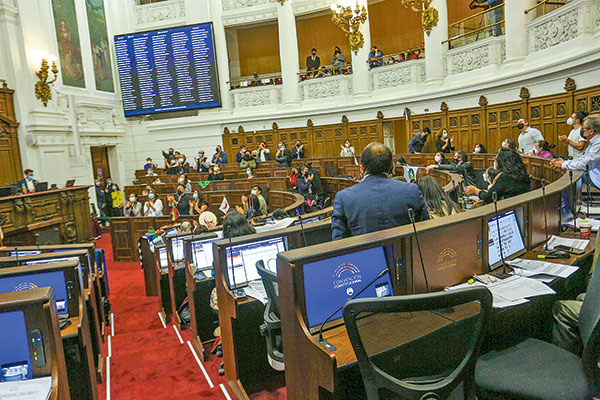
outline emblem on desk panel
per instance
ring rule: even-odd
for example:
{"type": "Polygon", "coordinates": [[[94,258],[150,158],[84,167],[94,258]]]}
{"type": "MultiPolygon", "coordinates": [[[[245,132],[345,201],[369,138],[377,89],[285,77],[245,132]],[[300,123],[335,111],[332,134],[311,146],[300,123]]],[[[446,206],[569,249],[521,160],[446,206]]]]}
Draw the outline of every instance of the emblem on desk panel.
{"type": "Polygon", "coordinates": [[[25,282],[20,284],[15,287],[14,291],[17,292],[28,290],[36,289],[39,287],[35,284],[30,282],[25,282]]]}
{"type": "Polygon", "coordinates": [[[333,276],[333,285],[334,289],[347,288],[346,292],[350,297],[355,291],[349,286],[358,283],[362,282],[362,278],[360,269],[353,264],[349,263],[343,263],[337,267],[334,271],[333,276]]]}
{"type": "Polygon", "coordinates": [[[457,258],[458,260],[457,254],[455,250],[451,248],[444,248],[439,254],[437,258],[437,271],[439,271],[455,267],[457,264],[457,258]]]}

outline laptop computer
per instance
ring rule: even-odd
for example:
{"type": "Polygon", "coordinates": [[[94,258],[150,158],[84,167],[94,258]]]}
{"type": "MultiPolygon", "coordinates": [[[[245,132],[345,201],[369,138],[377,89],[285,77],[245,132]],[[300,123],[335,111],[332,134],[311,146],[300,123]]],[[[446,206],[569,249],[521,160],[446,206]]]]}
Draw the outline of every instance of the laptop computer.
{"type": "Polygon", "coordinates": [[[36,185],[35,186],[35,191],[38,192],[47,191],[48,189],[48,182],[40,182],[36,185]]]}
{"type": "Polygon", "coordinates": [[[65,187],[73,187],[75,182],[75,179],[70,179],[72,180],[67,180],[65,187]]]}
{"type": "Polygon", "coordinates": [[[5,197],[15,195],[17,192],[17,187],[13,185],[10,186],[0,187],[0,197],[5,197]]]}

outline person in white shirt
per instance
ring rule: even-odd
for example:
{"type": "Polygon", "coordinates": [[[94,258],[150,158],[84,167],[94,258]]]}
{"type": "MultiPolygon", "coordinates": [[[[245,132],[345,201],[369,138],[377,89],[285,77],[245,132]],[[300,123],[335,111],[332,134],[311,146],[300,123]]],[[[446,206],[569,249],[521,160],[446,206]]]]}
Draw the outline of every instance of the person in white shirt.
{"type": "Polygon", "coordinates": [[[568,136],[564,135],[561,135],[557,138],[566,144],[568,149],[568,155],[572,158],[576,158],[582,155],[587,144],[587,141],[581,136],[580,132],[582,127],[582,123],[587,114],[583,112],[579,111],[572,114],[567,121],[567,124],[572,126],[572,130],[570,132],[568,136]]]}
{"type": "Polygon", "coordinates": [[[262,162],[269,161],[270,159],[270,151],[267,147],[264,141],[259,144],[258,152],[258,156],[257,160],[258,162],[262,162]]]}
{"type": "Polygon", "coordinates": [[[518,150],[522,153],[529,153],[534,151],[537,142],[541,140],[545,140],[541,132],[537,128],[530,127],[527,119],[518,119],[517,127],[521,132],[518,137],[518,150]]]}
{"type": "Polygon", "coordinates": [[[347,139],[344,144],[345,145],[341,145],[341,148],[340,157],[354,157],[355,155],[355,149],[351,144],[349,140],[347,139]]]}
{"type": "Polygon", "coordinates": [[[156,195],[152,190],[148,194],[148,201],[145,202],[144,207],[144,216],[163,216],[162,212],[163,206],[162,202],[156,195]]]}
{"type": "Polygon", "coordinates": [[[35,186],[37,185],[38,181],[35,180],[33,170],[27,168],[24,172],[24,178],[17,182],[17,186],[19,190],[23,193],[28,193],[35,192],[35,186]]]}

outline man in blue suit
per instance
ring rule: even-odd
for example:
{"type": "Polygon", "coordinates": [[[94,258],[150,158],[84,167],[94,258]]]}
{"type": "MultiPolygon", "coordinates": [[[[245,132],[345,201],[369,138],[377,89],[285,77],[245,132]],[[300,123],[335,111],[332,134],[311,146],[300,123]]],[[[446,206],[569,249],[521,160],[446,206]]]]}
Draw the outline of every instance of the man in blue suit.
{"type": "Polygon", "coordinates": [[[362,152],[360,160],[361,173],[365,176],[363,181],[337,193],[335,198],[332,219],[332,239],[335,240],[390,228],[410,223],[408,209],[413,208],[417,221],[428,220],[429,216],[424,200],[416,184],[408,183],[388,178],[387,174],[392,169],[392,152],[388,147],[380,143],[372,142],[362,152]]]}

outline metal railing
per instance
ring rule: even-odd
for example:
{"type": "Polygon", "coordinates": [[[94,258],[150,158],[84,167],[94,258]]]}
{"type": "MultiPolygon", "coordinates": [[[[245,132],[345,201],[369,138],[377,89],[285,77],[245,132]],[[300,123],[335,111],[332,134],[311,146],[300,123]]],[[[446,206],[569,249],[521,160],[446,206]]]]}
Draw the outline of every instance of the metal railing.
{"type": "Polygon", "coordinates": [[[504,34],[504,4],[500,4],[485,10],[477,13],[450,24],[448,28],[448,39],[441,43],[449,43],[449,48],[454,48],[458,47],[494,36],[500,36],[504,34]]]}
{"type": "Polygon", "coordinates": [[[524,11],[525,14],[534,13],[533,19],[537,18],[550,12],[568,3],[567,1],[559,0],[538,0],[538,3],[534,6],[524,11]]]}
{"type": "Polygon", "coordinates": [[[308,79],[323,78],[336,75],[347,75],[352,74],[352,67],[351,63],[345,63],[345,64],[333,66],[333,65],[322,66],[316,70],[304,70],[297,73],[299,81],[303,81],[308,79]]]}
{"type": "Polygon", "coordinates": [[[232,79],[226,83],[230,85],[230,90],[249,87],[265,86],[268,85],[278,85],[282,84],[282,80],[281,73],[277,73],[261,74],[260,75],[248,76],[232,79]]]}
{"type": "Polygon", "coordinates": [[[370,68],[374,68],[380,66],[389,65],[406,61],[425,58],[425,47],[418,47],[410,49],[399,52],[388,54],[378,57],[371,59],[365,61],[370,64],[370,68]],[[381,61],[381,63],[377,62],[381,61]]]}

